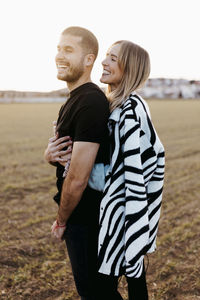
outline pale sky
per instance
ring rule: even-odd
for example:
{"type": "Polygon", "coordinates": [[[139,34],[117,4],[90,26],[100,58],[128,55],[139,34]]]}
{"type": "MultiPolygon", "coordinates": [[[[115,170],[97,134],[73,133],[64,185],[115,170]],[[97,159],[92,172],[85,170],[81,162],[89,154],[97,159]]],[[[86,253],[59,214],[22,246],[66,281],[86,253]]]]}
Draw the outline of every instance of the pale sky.
{"type": "Polygon", "coordinates": [[[99,42],[100,50],[92,75],[93,81],[98,84],[102,69],[101,63],[109,46],[114,42],[121,39],[131,40],[143,47],[149,52],[151,60],[151,72],[150,77],[182,78],[200,80],[200,43],[199,39],[200,25],[200,0],[101,0],[97,1],[93,0],[0,0],[0,38],[1,42],[0,49],[0,90],[16,89],[15,90],[49,91],[67,87],[65,82],[59,81],[56,76],[55,56],[60,33],[69,26],[80,26],[91,30],[96,36],[99,42]]]}

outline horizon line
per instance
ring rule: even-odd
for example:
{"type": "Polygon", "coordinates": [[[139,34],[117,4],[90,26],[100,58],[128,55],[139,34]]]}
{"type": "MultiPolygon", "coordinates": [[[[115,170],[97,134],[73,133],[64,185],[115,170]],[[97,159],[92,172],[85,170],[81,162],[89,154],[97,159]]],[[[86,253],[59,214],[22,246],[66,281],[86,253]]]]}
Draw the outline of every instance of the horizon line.
{"type": "MultiPolygon", "coordinates": [[[[25,90],[19,89],[0,89],[0,92],[16,92],[27,93],[25,92],[34,93],[52,93],[64,90],[68,90],[68,87],[63,87],[65,88],[60,88],[52,90],[34,90],[28,89],[30,90],[23,89],[25,90]]],[[[162,79],[163,80],[185,80],[189,82],[200,82],[200,79],[192,79],[180,77],[179,78],[177,77],[151,77],[147,79],[147,81],[150,80],[162,79]]],[[[107,84],[100,85],[102,84],[98,84],[93,81],[91,82],[93,82],[99,86],[100,88],[104,88],[106,85],[107,84]]]]}

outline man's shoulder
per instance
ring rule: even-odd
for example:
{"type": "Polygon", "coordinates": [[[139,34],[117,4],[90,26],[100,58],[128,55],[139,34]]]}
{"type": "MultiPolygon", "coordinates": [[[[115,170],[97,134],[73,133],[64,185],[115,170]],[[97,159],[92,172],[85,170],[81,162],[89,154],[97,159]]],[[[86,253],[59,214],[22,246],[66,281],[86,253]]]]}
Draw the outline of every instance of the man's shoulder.
{"type": "Polygon", "coordinates": [[[109,103],[104,93],[97,85],[93,84],[85,91],[85,92],[82,96],[82,101],[79,102],[79,105],[84,107],[87,106],[92,107],[95,109],[100,109],[100,108],[104,109],[109,110],[109,103]]]}
{"type": "Polygon", "coordinates": [[[90,93],[89,93],[85,95],[84,104],[86,105],[90,105],[95,106],[95,105],[99,106],[103,106],[108,107],[109,105],[109,103],[105,95],[106,94],[104,94],[100,92],[92,92],[90,93]]]}
{"type": "Polygon", "coordinates": [[[108,101],[105,94],[101,88],[95,84],[91,84],[90,88],[87,90],[86,95],[87,96],[89,97],[87,98],[93,98],[100,99],[100,98],[106,102],[108,102],[108,101]]]}

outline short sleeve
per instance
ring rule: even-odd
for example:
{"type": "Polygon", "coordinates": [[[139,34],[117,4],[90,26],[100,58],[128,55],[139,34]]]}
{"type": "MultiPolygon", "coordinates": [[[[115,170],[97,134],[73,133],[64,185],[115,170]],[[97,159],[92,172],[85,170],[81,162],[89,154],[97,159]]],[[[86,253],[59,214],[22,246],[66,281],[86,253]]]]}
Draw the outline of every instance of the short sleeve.
{"type": "Polygon", "coordinates": [[[104,95],[94,94],[90,94],[85,96],[85,98],[81,100],[81,103],[74,119],[74,141],[83,141],[88,142],[101,143],[105,137],[107,133],[107,125],[109,114],[109,105],[107,100],[104,95]]]}

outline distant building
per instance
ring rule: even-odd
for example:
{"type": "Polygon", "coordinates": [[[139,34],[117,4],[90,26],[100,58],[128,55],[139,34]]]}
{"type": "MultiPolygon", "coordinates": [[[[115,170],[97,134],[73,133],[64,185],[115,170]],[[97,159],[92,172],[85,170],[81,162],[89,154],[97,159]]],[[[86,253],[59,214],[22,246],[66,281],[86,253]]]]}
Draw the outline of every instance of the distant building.
{"type": "Polygon", "coordinates": [[[200,98],[200,81],[193,81],[195,80],[190,81],[185,79],[175,79],[159,78],[155,78],[157,79],[150,78],[146,83],[144,87],[140,90],[140,93],[146,98],[154,98],[163,99],[168,98],[175,99],[179,98],[188,99],[193,99],[200,98]]]}
{"type": "MultiPolygon", "coordinates": [[[[150,98],[157,99],[200,99],[200,81],[181,79],[159,78],[150,78],[146,83],[143,88],[138,91],[146,99],[150,98]]],[[[19,102],[64,102],[67,98],[69,94],[69,90],[67,88],[63,89],[49,92],[35,92],[13,91],[14,90],[8,91],[0,91],[0,102],[6,103],[19,102]]],[[[102,90],[105,92],[106,88],[102,86],[102,90]]]]}

